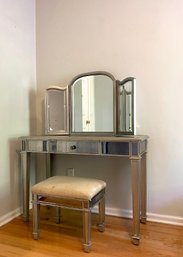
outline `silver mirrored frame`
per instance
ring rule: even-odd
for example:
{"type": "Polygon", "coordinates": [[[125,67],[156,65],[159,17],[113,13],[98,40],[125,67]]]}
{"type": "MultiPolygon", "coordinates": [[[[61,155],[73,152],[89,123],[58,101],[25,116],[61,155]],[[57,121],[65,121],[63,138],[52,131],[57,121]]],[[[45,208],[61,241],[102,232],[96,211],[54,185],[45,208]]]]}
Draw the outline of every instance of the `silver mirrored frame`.
{"type": "MultiPolygon", "coordinates": [[[[65,87],[59,86],[51,86],[46,89],[45,106],[45,134],[50,135],[69,135],[69,118],[68,120],[69,114],[69,105],[68,90],[68,86],[63,86],[65,87]],[[54,121],[51,121],[50,112],[49,107],[50,109],[49,102],[49,92],[52,90],[57,91],[60,93],[62,92],[64,97],[64,101],[60,106],[60,110],[58,105],[58,116],[59,118],[59,113],[63,113],[64,118],[63,123],[64,124],[63,128],[59,128],[55,130],[51,130],[51,123],[54,121]]],[[[61,120],[61,116],[60,114],[60,118],[61,120]]]]}
{"type": "Polygon", "coordinates": [[[117,95],[116,93],[117,97],[116,105],[117,107],[117,114],[116,123],[117,121],[116,127],[117,131],[116,132],[117,135],[135,135],[136,133],[136,79],[133,77],[128,77],[121,81],[117,81],[116,85],[117,95]],[[131,94],[132,99],[131,102],[131,130],[121,130],[120,125],[120,114],[121,116],[120,109],[120,87],[125,86],[126,83],[130,82],[131,82],[132,91],[131,94]]]}
{"type": "MultiPolygon", "coordinates": [[[[88,135],[101,136],[115,136],[136,135],[136,79],[133,77],[128,77],[121,81],[115,79],[113,75],[108,72],[102,71],[96,71],[94,72],[89,72],[80,74],[74,77],[68,85],[64,87],[59,85],[55,86],[51,86],[47,88],[46,92],[45,107],[45,135],[80,135],[84,136],[88,135]],[[72,131],[72,97],[71,90],[74,83],[79,79],[86,76],[91,76],[94,75],[103,75],[107,76],[112,79],[113,85],[113,131],[91,132],[76,132],[72,131]],[[120,114],[120,107],[119,109],[120,101],[120,87],[130,81],[132,85],[132,104],[131,108],[132,112],[132,127],[131,131],[122,131],[119,126],[120,114]],[[53,131],[50,130],[50,122],[48,100],[48,96],[49,90],[53,90],[51,89],[62,91],[64,95],[65,102],[59,107],[63,110],[57,110],[64,113],[64,129],[57,129],[53,131]]],[[[61,119],[61,114],[60,117],[61,119]]]]}
{"type": "Polygon", "coordinates": [[[70,129],[70,134],[73,135],[102,135],[115,135],[116,133],[116,81],[113,75],[107,72],[103,71],[96,71],[92,72],[89,72],[80,74],[74,77],[72,81],[70,82],[69,87],[69,105],[70,115],[69,119],[70,129]],[[92,76],[102,75],[107,76],[112,79],[113,85],[113,131],[107,131],[97,132],[99,131],[91,132],[85,132],[87,131],[81,132],[76,132],[72,131],[73,123],[72,125],[73,117],[72,108],[73,108],[72,104],[73,104],[72,94],[71,92],[72,87],[77,80],[83,77],[90,76],[94,75],[92,76]]]}

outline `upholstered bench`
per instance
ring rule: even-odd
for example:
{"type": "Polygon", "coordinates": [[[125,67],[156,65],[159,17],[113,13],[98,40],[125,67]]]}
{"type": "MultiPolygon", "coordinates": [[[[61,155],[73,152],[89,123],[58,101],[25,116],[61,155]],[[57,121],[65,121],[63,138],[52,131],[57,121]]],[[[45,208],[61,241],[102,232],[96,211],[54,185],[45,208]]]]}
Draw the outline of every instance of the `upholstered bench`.
{"type": "MultiPolygon", "coordinates": [[[[91,249],[91,209],[95,204],[99,203],[99,218],[98,231],[104,231],[105,227],[104,223],[105,221],[105,193],[106,183],[101,180],[90,178],[77,177],[69,176],[53,176],[37,184],[32,187],[33,217],[33,238],[38,239],[40,234],[39,227],[40,205],[53,206],[79,210],[83,212],[83,248],[85,252],[89,252],[91,249]]],[[[60,214],[57,218],[57,223],[61,222],[60,221],[60,214]]]]}

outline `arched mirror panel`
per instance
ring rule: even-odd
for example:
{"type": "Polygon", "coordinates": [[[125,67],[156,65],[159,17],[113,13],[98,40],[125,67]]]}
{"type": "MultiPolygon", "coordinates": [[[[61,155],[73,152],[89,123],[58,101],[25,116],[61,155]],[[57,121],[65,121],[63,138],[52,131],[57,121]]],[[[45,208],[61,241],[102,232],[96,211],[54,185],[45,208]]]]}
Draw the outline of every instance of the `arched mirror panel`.
{"type": "Polygon", "coordinates": [[[116,94],[116,86],[114,78],[110,74],[101,72],[99,73],[88,73],[81,75],[73,80],[69,86],[70,102],[71,117],[70,121],[71,129],[71,134],[80,133],[84,134],[91,133],[99,134],[108,133],[115,134],[115,118],[116,100],[115,102],[116,94]]]}

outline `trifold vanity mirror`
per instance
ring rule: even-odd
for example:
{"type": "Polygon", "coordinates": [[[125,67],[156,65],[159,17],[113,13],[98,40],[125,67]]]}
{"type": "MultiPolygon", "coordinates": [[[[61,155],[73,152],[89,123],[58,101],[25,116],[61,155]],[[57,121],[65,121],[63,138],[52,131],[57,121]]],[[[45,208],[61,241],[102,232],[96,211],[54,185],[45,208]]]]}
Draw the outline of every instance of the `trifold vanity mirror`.
{"type": "Polygon", "coordinates": [[[102,72],[91,72],[78,75],[72,80],[68,86],[50,86],[46,91],[46,118],[45,120],[46,134],[51,135],[110,135],[135,135],[135,79],[134,77],[128,77],[121,81],[115,79],[111,73],[100,71],[102,72]]]}

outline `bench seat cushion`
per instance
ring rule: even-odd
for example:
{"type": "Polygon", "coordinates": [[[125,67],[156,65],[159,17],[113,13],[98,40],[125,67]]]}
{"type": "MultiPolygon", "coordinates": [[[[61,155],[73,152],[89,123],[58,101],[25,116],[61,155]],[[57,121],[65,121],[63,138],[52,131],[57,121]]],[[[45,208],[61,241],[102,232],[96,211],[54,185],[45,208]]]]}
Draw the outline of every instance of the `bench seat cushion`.
{"type": "Polygon", "coordinates": [[[88,178],[69,176],[53,176],[39,183],[34,185],[32,188],[32,193],[35,194],[47,197],[49,196],[51,197],[55,197],[66,198],[84,200],[90,200],[96,195],[103,189],[106,187],[106,183],[104,181],[92,178],[88,178]]]}

